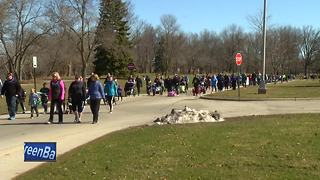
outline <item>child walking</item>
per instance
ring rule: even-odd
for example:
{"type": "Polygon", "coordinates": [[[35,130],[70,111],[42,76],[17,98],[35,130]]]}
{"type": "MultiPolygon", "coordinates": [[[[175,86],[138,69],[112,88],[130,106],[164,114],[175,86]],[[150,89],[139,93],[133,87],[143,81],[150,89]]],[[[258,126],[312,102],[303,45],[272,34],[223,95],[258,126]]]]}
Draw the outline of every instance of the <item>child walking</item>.
{"type": "Polygon", "coordinates": [[[31,118],[33,118],[33,114],[35,110],[37,117],[39,116],[38,107],[39,96],[35,93],[35,89],[31,89],[31,92],[29,96],[29,104],[31,108],[31,118]]]}
{"type": "Polygon", "coordinates": [[[121,102],[123,98],[122,93],[122,89],[120,85],[119,83],[117,87],[118,101],[119,101],[121,97],[121,102]]]}

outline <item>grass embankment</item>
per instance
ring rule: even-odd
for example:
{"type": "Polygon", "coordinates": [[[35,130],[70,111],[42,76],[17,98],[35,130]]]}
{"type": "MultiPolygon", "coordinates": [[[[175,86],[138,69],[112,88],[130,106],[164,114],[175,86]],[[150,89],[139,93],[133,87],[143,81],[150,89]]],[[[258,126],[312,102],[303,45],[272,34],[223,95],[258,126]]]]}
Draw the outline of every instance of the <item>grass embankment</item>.
{"type": "MultiPolygon", "coordinates": [[[[318,80],[296,80],[288,83],[268,84],[267,85],[267,93],[265,94],[258,94],[258,86],[249,86],[246,88],[241,88],[240,98],[255,99],[259,99],[282,98],[320,98],[320,81],[318,80]]],[[[232,98],[237,99],[238,97],[238,91],[236,90],[232,90],[228,91],[225,91],[208,95],[207,97],[218,98],[232,98]]]]}
{"type": "Polygon", "coordinates": [[[221,123],[202,123],[198,124],[140,127],[124,130],[107,135],[59,157],[56,163],[47,163],[18,177],[18,179],[145,179],[149,178],[154,179],[318,179],[320,175],[320,133],[319,114],[299,114],[294,115],[260,116],[233,118],[221,123]]]}

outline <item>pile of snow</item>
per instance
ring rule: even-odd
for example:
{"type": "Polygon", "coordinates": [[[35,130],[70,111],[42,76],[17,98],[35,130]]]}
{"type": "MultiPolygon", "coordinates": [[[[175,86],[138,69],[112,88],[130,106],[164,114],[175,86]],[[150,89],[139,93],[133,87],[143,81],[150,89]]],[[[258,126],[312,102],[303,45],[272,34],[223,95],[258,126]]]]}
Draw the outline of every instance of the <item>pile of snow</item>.
{"type": "Polygon", "coordinates": [[[172,109],[171,113],[161,117],[157,118],[154,122],[160,125],[165,124],[180,124],[189,123],[208,122],[220,122],[225,120],[221,117],[221,114],[217,111],[200,110],[198,111],[194,109],[188,108],[190,107],[186,107],[182,110],[172,109]]]}

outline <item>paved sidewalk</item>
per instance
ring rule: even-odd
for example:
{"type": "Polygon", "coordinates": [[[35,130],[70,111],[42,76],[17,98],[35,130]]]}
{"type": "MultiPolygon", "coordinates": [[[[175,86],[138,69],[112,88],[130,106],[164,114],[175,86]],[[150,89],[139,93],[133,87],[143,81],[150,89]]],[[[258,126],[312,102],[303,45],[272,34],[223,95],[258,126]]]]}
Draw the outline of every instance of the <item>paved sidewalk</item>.
{"type": "MultiPolygon", "coordinates": [[[[254,115],[278,114],[293,113],[320,113],[320,100],[309,101],[307,100],[288,102],[289,101],[272,101],[250,102],[212,101],[205,100],[189,96],[182,95],[178,97],[145,96],[124,98],[124,102],[119,102],[115,108],[113,114],[109,114],[106,106],[102,105],[101,108],[100,118],[98,124],[91,124],[92,120],[92,116],[87,105],[81,124],[73,124],[74,115],[64,115],[64,124],[46,124],[49,115],[41,115],[37,118],[29,119],[30,114],[19,114],[16,120],[12,121],[6,120],[7,116],[0,116],[0,171],[1,179],[10,179],[21,173],[31,169],[42,163],[27,163],[23,162],[23,146],[25,141],[50,141],[57,142],[57,148],[58,154],[57,161],[59,161],[59,155],[79,146],[111,132],[133,126],[144,125],[142,124],[150,123],[158,117],[170,112],[172,108],[182,108],[186,106],[197,109],[218,110],[222,112],[223,117],[228,117],[254,115]]],[[[55,115],[55,121],[57,121],[57,115],[55,115]]]]}

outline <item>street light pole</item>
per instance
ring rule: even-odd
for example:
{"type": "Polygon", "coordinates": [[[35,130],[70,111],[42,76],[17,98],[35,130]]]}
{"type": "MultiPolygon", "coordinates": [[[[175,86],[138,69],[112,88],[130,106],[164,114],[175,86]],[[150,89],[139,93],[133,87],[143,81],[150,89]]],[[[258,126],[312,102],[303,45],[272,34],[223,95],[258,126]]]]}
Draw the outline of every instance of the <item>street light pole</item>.
{"type": "Polygon", "coordinates": [[[267,6],[267,0],[264,0],[264,8],[263,23],[263,81],[265,81],[266,65],[266,22],[267,6]]]}
{"type": "Polygon", "coordinates": [[[266,44],[266,24],[267,8],[267,0],[264,0],[264,5],[263,22],[263,74],[262,81],[260,83],[258,91],[258,94],[266,94],[266,89],[265,85],[266,81],[265,77],[266,75],[266,44]]]}

